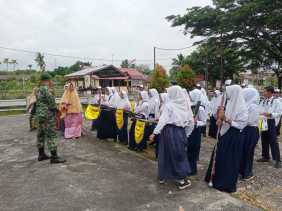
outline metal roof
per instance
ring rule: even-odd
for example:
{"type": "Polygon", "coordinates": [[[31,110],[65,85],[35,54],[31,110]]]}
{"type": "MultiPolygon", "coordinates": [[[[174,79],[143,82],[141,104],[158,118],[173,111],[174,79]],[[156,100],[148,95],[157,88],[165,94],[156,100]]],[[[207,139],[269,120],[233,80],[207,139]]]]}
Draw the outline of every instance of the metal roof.
{"type": "Polygon", "coordinates": [[[118,74],[118,76],[124,76],[124,75],[119,69],[112,65],[102,65],[104,66],[94,67],[87,67],[79,71],[69,74],[64,77],[69,78],[77,78],[82,77],[86,75],[91,75],[97,73],[98,78],[99,77],[104,77],[104,75],[100,75],[102,74],[97,72],[99,72],[103,70],[107,70],[111,69],[116,71],[118,74]]]}

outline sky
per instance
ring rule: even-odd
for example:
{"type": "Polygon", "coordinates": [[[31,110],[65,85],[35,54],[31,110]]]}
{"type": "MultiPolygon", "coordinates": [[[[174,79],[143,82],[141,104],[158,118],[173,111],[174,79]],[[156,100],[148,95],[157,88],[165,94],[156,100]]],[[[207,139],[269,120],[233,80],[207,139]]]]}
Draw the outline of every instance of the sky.
{"type": "MultiPolygon", "coordinates": [[[[20,49],[85,58],[84,61],[90,60],[94,65],[111,64],[113,59],[113,64],[119,66],[122,59],[136,60],[136,64],[147,64],[152,66],[153,62],[153,46],[164,48],[180,48],[192,45],[193,41],[187,36],[183,35],[180,28],[174,28],[170,27],[170,23],[165,20],[166,16],[174,14],[184,14],[186,9],[193,6],[203,6],[211,4],[211,0],[93,0],[0,0],[0,47],[20,49]]],[[[26,68],[28,64],[32,64],[35,69],[34,59],[35,55],[16,51],[4,50],[0,48],[0,62],[5,58],[16,59],[18,63],[18,68],[26,68]]],[[[168,69],[171,67],[171,61],[177,54],[182,53],[186,55],[190,53],[192,49],[181,51],[163,51],[157,50],[156,55],[156,61],[168,69]]],[[[51,70],[55,67],[60,66],[72,65],[78,59],[74,58],[66,58],[50,56],[46,55],[47,69],[51,70]]],[[[7,68],[3,63],[0,67],[1,70],[7,68]]]]}

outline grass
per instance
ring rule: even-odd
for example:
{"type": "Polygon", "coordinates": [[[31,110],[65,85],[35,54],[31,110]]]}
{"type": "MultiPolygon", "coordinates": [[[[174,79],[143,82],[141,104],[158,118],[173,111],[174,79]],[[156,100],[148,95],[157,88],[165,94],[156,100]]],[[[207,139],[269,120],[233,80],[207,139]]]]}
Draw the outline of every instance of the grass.
{"type": "Polygon", "coordinates": [[[11,110],[7,111],[0,111],[0,116],[4,116],[15,115],[25,114],[27,112],[24,110],[11,110]]]}

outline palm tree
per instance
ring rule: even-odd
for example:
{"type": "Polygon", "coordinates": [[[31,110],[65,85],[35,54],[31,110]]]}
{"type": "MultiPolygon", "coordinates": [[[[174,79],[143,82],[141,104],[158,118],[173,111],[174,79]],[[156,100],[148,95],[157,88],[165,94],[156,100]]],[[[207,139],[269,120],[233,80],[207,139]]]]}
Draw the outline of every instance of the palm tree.
{"type": "Polygon", "coordinates": [[[44,60],[44,55],[39,52],[38,52],[36,56],[35,61],[39,67],[42,72],[46,71],[45,70],[46,64],[44,60]]]}
{"type": "Polygon", "coordinates": [[[3,63],[6,64],[6,71],[8,71],[9,67],[9,58],[4,58],[3,63]]]}
{"type": "Polygon", "coordinates": [[[187,64],[187,62],[185,56],[182,55],[184,54],[179,54],[178,53],[177,58],[173,58],[172,61],[172,65],[179,66],[185,66],[183,65],[187,64]]]}
{"type": "Polygon", "coordinates": [[[28,67],[30,71],[32,67],[32,64],[28,64],[30,65],[27,65],[28,67]]]}

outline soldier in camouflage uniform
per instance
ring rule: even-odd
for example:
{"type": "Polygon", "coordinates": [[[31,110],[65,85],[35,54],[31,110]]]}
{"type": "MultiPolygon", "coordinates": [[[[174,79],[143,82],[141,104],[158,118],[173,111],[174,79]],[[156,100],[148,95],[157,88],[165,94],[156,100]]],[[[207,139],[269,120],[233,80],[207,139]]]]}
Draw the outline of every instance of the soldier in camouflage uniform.
{"type": "Polygon", "coordinates": [[[37,145],[39,153],[38,160],[39,161],[50,159],[50,163],[64,163],[65,160],[57,156],[57,135],[55,131],[55,121],[56,123],[55,117],[57,108],[54,96],[50,92],[51,76],[47,73],[43,73],[41,76],[41,83],[37,95],[36,115],[38,122],[38,126],[37,145]],[[51,158],[45,154],[44,147],[46,143],[51,154],[51,158]]]}

